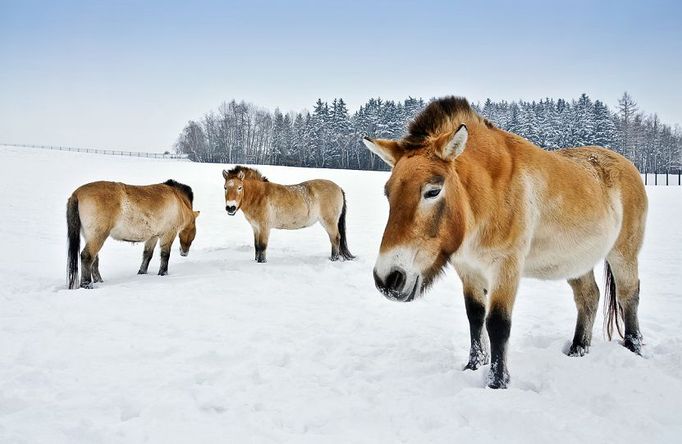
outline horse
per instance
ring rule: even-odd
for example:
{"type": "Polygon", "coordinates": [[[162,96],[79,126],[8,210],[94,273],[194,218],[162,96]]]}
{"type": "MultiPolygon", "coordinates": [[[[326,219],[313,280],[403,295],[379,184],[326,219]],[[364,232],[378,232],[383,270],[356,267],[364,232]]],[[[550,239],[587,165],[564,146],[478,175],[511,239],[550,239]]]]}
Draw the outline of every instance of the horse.
{"type": "Polygon", "coordinates": [[[331,245],[331,260],[336,261],[340,259],[350,260],[354,258],[347,246],[346,229],[346,199],[344,191],[332,181],[320,179],[311,180],[294,185],[284,185],[272,183],[256,169],[238,165],[228,171],[223,169],[226,210],[229,216],[233,216],[241,209],[254,232],[255,260],[259,263],[265,263],[270,229],[285,229],[289,230],[305,228],[319,222],[327,232],[331,245]]]}
{"type": "Polygon", "coordinates": [[[80,283],[81,288],[93,288],[93,283],[103,282],[99,269],[99,252],[108,237],[127,242],[145,242],[142,263],[137,274],[146,274],[155,247],[160,238],[160,268],[158,274],[162,276],[168,274],[168,263],[172,244],[179,233],[180,243],[180,255],[186,256],[196,235],[196,220],[201,212],[192,210],[193,200],[192,188],[171,179],[163,183],[143,186],[137,186],[116,182],[99,181],[86,184],[76,189],[67,201],[67,221],[68,255],[67,264],[68,286],[71,290],[77,288],[79,251],[81,233],[85,240],[85,246],[80,254],[82,269],[80,283]]]}
{"type": "Polygon", "coordinates": [[[639,299],[638,257],[643,241],[647,210],[647,198],[640,174],[628,159],[610,150],[595,146],[546,151],[517,135],[500,129],[474,111],[465,98],[447,97],[432,101],[409,125],[407,135],[398,140],[363,138],[364,144],[393,169],[384,189],[389,205],[388,219],[373,272],[376,286],[388,299],[407,302],[423,295],[448,263],[453,265],[462,283],[471,341],[469,361],[464,368],[474,370],[489,363],[488,387],[505,389],[510,381],[506,357],[512,311],[520,279],[526,277],[548,280],[568,280],[577,308],[577,323],[568,356],[584,356],[589,350],[600,295],[593,272],[594,265],[605,258],[605,330],[610,341],[614,324],[622,337],[621,324],[624,319],[624,347],[641,355],[642,339],[637,314],[639,299]],[[484,321],[489,338],[490,354],[482,337],[484,321]]]}

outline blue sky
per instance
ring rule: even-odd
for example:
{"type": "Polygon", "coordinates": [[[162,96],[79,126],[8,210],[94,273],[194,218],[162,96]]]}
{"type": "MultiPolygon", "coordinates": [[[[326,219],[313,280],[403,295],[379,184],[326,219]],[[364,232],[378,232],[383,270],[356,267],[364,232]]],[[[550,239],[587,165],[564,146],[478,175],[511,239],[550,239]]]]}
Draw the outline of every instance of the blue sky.
{"type": "Polygon", "coordinates": [[[196,119],[230,98],[242,99],[264,107],[291,110],[310,109],[317,98],[344,97],[352,110],[371,97],[402,99],[408,96],[428,98],[448,94],[463,95],[474,101],[491,99],[538,99],[546,96],[572,98],[584,92],[613,106],[627,89],[645,112],[657,112],[665,123],[682,123],[682,1],[502,1],[480,2],[436,1],[235,1],[148,1],[65,1],[41,2],[0,0],[0,142],[35,143],[155,150],[170,148],[187,120],[196,119]]]}

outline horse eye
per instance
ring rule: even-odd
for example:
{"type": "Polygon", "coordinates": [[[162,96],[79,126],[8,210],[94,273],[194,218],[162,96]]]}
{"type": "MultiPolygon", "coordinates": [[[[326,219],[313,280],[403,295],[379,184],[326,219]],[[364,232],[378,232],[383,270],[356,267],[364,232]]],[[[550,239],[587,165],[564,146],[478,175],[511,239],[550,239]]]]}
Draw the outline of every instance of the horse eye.
{"type": "Polygon", "coordinates": [[[240,192],[242,190],[242,186],[239,186],[238,189],[240,192]]]}
{"type": "Polygon", "coordinates": [[[434,189],[428,190],[428,191],[424,193],[424,198],[429,199],[430,199],[434,198],[438,196],[441,190],[440,188],[436,188],[434,189]]]}

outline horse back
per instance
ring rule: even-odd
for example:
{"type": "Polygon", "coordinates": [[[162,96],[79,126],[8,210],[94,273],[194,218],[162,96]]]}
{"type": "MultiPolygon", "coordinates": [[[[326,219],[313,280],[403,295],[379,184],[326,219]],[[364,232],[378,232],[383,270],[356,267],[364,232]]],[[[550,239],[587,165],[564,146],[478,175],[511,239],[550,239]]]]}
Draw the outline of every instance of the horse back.
{"type": "Polygon", "coordinates": [[[109,182],[101,181],[87,184],[80,187],[74,192],[79,204],[79,211],[84,232],[87,238],[89,233],[94,235],[107,233],[115,239],[134,242],[140,242],[173,229],[177,229],[181,223],[180,201],[174,190],[166,185],[160,184],[141,186],[129,185],[117,182],[109,182]]]}

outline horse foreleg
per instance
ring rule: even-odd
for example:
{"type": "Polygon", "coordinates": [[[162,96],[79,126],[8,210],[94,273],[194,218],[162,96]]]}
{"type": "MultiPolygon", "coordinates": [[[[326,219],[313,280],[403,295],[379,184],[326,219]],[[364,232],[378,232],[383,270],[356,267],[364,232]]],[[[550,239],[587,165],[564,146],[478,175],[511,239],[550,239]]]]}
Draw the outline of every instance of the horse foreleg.
{"type": "Polygon", "coordinates": [[[573,291],[578,313],[573,341],[568,353],[569,356],[583,356],[588,353],[591,342],[593,325],[598,307],[599,295],[599,290],[595,280],[593,270],[580,277],[575,279],[567,280],[573,291]]]}
{"type": "Polygon", "coordinates": [[[154,237],[146,241],[143,252],[143,257],[141,265],[138,274],[147,274],[149,264],[153,256],[153,252],[155,248],[158,241],[158,237],[154,237]]]}
{"type": "Polygon", "coordinates": [[[486,309],[485,304],[485,294],[482,287],[470,287],[465,284],[464,291],[464,295],[466,311],[470,326],[470,339],[471,343],[470,348],[469,360],[464,369],[477,370],[481,365],[489,364],[489,356],[487,348],[483,340],[483,326],[485,318],[486,309]]]}
{"type": "Polygon", "coordinates": [[[510,380],[506,358],[508,341],[511,329],[511,315],[520,277],[518,267],[515,260],[507,259],[497,271],[495,281],[491,286],[490,297],[486,321],[486,325],[491,347],[491,363],[488,381],[488,388],[506,388],[510,380]]]}
{"type": "Polygon", "coordinates": [[[160,267],[158,275],[164,276],[168,274],[168,265],[172,244],[176,236],[176,233],[165,234],[161,240],[160,251],[160,267]]]}
{"type": "Polygon", "coordinates": [[[99,269],[99,256],[98,253],[93,262],[92,269],[92,278],[94,283],[104,282],[100,274],[99,269]]]}
{"type": "Polygon", "coordinates": [[[269,236],[269,229],[258,229],[254,228],[254,238],[255,256],[255,260],[259,263],[266,263],[266,252],[269,236]]]}

